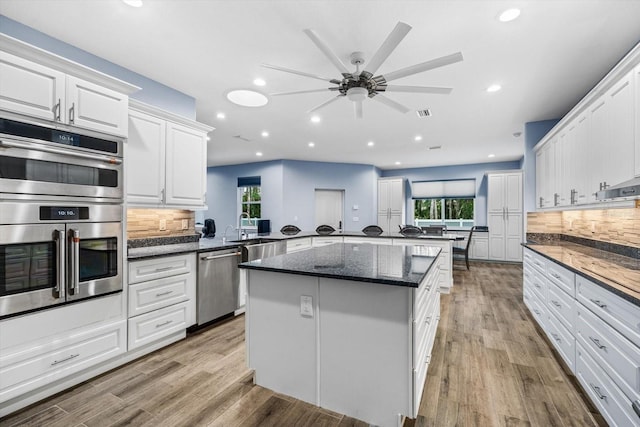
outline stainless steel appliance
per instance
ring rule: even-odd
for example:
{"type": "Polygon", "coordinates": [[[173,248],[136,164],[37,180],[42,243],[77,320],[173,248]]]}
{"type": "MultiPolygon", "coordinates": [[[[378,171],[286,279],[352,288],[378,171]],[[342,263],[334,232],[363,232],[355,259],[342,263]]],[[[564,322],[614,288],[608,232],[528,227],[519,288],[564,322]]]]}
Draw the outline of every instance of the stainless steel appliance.
{"type": "Polygon", "coordinates": [[[238,248],[199,253],[197,292],[197,324],[202,325],[221,317],[234,312],[238,307],[239,270],[238,265],[241,253],[238,248]]]}
{"type": "Polygon", "coordinates": [[[609,186],[605,183],[600,183],[600,190],[596,194],[597,200],[602,200],[622,198],[640,198],[640,177],[637,177],[614,186],[609,186]]]}
{"type": "Polygon", "coordinates": [[[70,132],[54,128],[0,118],[0,193],[90,197],[107,198],[122,203],[123,196],[122,151],[122,139],[107,139],[70,132]]]}
{"type": "Polygon", "coordinates": [[[14,198],[0,202],[0,318],[78,300],[120,291],[122,290],[122,204],[88,203],[82,198],[60,200],[54,197],[39,201],[13,196],[14,198]]]}
{"type": "Polygon", "coordinates": [[[286,241],[276,241],[272,242],[268,242],[255,244],[250,244],[242,246],[242,261],[244,262],[267,258],[286,253],[286,241]]]}

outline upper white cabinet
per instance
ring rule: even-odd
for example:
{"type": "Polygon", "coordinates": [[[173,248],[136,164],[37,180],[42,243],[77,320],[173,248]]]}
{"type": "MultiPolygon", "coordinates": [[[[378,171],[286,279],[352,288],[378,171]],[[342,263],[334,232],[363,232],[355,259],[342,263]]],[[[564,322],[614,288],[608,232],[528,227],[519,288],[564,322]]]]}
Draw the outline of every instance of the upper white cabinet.
{"type": "Polygon", "coordinates": [[[488,204],[489,250],[489,260],[522,261],[521,243],[523,239],[522,185],[522,171],[491,173],[487,174],[488,186],[488,204]]]}
{"type": "Polygon", "coordinates": [[[640,64],[640,44],[562,120],[536,147],[536,208],[541,209],[595,203],[598,191],[640,175],[640,64]]]}
{"type": "Polygon", "coordinates": [[[135,205],[154,205],[181,206],[195,208],[205,206],[207,135],[213,128],[181,118],[138,102],[132,101],[129,117],[129,138],[127,143],[125,158],[127,203],[135,205]]]}
{"type": "Polygon", "coordinates": [[[386,178],[378,180],[378,225],[386,232],[395,232],[399,231],[399,226],[403,224],[405,219],[405,203],[404,182],[404,178],[386,178]]]}
{"type": "Polygon", "coordinates": [[[128,95],[139,88],[21,42],[4,35],[0,36],[0,109],[16,115],[8,117],[19,120],[23,116],[123,137],[128,135],[128,95]]]}

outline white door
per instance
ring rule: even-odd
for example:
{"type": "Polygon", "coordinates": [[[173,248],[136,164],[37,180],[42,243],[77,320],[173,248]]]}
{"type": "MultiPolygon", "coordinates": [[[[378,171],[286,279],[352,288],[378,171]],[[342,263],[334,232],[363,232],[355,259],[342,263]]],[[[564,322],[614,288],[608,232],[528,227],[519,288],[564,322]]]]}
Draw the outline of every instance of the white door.
{"type": "Polygon", "coordinates": [[[344,190],[323,190],[315,189],[315,211],[316,209],[315,221],[316,227],[320,225],[329,225],[338,230],[343,229],[343,216],[344,210],[343,206],[344,190]]]}
{"type": "Polygon", "coordinates": [[[132,203],[145,203],[157,205],[163,202],[163,194],[165,183],[165,121],[156,117],[132,110],[129,116],[129,137],[126,143],[126,162],[127,202],[132,203]]]}
{"type": "Polygon", "coordinates": [[[166,134],[166,191],[165,202],[169,204],[182,205],[203,206],[205,201],[206,183],[206,159],[207,147],[206,136],[204,132],[167,121],[166,134]]]}

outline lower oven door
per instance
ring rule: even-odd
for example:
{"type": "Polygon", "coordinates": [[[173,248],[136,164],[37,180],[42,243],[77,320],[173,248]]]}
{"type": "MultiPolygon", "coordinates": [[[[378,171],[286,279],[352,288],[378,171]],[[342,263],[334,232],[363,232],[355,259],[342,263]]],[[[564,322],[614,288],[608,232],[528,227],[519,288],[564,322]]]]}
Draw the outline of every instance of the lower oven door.
{"type": "Polygon", "coordinates": [[[68,265],[67,298],[70,301],[121,291],[123,286],[122,267],[123,258],[122,253],[122,223],[110,222],[112,223],[72,223],[67,225],[68,247],[68,265]]]}
{"type": "Polygon", "coordinates": [[[64,224],[29,224],[25,225],[0,225],[0,318],[65,302],[65,228],[64,224]]]}

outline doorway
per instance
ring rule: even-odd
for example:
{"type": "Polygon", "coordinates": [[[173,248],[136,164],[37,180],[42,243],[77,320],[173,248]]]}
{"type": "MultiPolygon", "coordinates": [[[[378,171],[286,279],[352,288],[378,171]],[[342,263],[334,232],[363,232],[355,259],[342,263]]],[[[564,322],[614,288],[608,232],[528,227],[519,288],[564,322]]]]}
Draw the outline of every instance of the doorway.
{"type": "Polygon", "coordinates": [[[315,226],[323,225],[324,224],[332,226],[335,230],[342,230],[344,221],[344,190],[335,190],[315,189],[315,226]]]}

